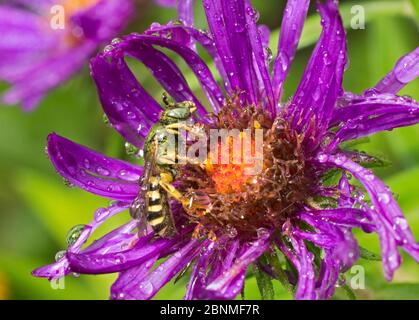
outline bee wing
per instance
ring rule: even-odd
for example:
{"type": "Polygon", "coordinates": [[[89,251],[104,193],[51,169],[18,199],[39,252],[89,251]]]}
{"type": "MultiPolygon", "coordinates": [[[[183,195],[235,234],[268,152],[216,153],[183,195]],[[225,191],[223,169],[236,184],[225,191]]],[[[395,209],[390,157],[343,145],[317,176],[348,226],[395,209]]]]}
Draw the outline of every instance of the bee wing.
{"type": "Polygon", "coordinates": [[[133,219],[139,220],[138,227],[140,233],[147,233],[147,226],[148,226],[145,212],[148,205],[148,197],[146,197],[147,192],[149,187],[149,182],[150,178],[156,171],[155,157],[156,149],[154,142],[151,146],[150,152],[145,157],[144,167],[142,176],[139,182],[139,192],[136,198],[133,202],[130,208],[130,213],[133,219]]]}
{"type": "Polygon", "coordinates": [[[165,218],[166,229],[164,232],[164,236],[170,238],[176,235],[177,233],[172,213],[168,199],[167,193],[166,192],[162,190],[162,195],[161,193],[162,199],[162,211],[163,215],[165,218]]]}

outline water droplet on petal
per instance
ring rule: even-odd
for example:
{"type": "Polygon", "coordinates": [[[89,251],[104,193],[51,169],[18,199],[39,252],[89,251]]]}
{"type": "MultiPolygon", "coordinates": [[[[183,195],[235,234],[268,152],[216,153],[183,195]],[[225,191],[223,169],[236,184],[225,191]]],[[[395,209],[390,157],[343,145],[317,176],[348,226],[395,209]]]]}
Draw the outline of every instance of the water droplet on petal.
{"type": "Polygon", "coordinates": [[[83,231],[86,227],[87,226],[83,224],[79,224],[71,228],[68,232],[66,236],[66,241],[68,245],[69,246],[73,245],[78,239],[83,231]]]}
{"type": "Polygon", "coordinates": [[[366,180],[371,182],[372,181],[376,178],[375,177],[372,173],[369,173],[365,175],[365,178],[366,180]]]}
{"type": "Polygon", "coordinates": [[[66,187],[72,188],[76,187],[75,186],[73,183],[66,179],[63,179],[63,181],[66,187]]]}
{"type": "Polygon", "coordinates": [[[388,204],[390,201],[390,197],[388,193],[382,193],[378,194],[378,201],[384,204],[388,204]]]}
{"type": "Polygon", "coordinates": [[[127,154],[130,155],[137,155],[139,151],[139,150],[140,149],[135,146],[127,142],[125,144],[125,149],[127,154]]]}
{"type": "Polygon", "coordinates": [[[116,45],[122,42],[123,40],[120,38],[114,38],[111,42],[112,45],[116,45]]]}
{"type": "Polygon", "coordinates": [[[101,218],[109,211],[105,208],[100,208],[98,209],[97,209],[94,215],[95,220],[97,221],[101,220],[101,218]]]}
{"type": "Polygon", "coordinates": [[[66,252],[65,250],[60,250],[62,251],[58,251],[55,255],[55,261],[59,261],[60,260],[65,256],[66,252]]]}
{"type": "Polygon", "coordinates": [[[238,234],[237,230],[234,226],[230,225],[227,225],[226,228],[227,233],[228,237],[233,238],[235,238],[238,234]]]}
{"type": "Polygon", "coordinates": [[[114,51],[114,46],[112,45],[108,45],[103,49],[103,53],[106,53],[104,54],[111,52],[113,49],[114,51]]]}
{"type": "Polygon", "coordinates": [[[112,123],[111,125],[109,118],[106,114],[103,114],[102,119],[104,124],[108,127],[112,127],[112,123]]]}
{"type": "Polygon", "coordinates": [[[152,283],[148,281],[143,281],[139,286],[140,291],[141,291],[147,296],[152,294],[154,288],[153,287],[152,283]]]}
{"type": "Polygon", "coordinates": [[[406,219],[401,217],[397,217],[395,223],[403,230],[407,230],[409,227],[408,223],[406,219]]]}
{"type": "Polygon", "coordinates": [[[324,163],[327,162],[328,158],[328,156],[327,155],[322,153],[323,154],[319,154],[317,158],[318,159],[320,163],[324,163]]]}
{"type": "Polygon", "coordinates": [[[99,167],[96,168],[96,172],[100,175],[104,176],[108,176],[110,175],[110,171],[107,169],[99,166],[99,167]]]}
{"type": "Polygon", "coordinates": [[[268,236],[269,235],[269,231],[267,229],[263,228],[259,228],[258,230],[257,228],[257,234],[259,238],[264,238],[268,236]]]}

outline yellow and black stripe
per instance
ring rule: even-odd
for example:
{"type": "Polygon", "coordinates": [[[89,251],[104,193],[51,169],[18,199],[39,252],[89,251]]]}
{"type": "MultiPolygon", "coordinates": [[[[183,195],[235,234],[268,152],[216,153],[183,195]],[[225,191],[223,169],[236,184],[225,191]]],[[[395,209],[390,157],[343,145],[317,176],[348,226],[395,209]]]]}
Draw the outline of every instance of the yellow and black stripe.
{"type": "Polygon", "coordinates": [[[159,178],[155,177],[150,177],[149,184],[147,194],[147,220],[149,224],[158,235],[163,236],[167,228],[167,221],[166,212],[164,212],[164,208],[165,204],[163,203],[162,198],[161,189],[159,183],[159,178]]]}

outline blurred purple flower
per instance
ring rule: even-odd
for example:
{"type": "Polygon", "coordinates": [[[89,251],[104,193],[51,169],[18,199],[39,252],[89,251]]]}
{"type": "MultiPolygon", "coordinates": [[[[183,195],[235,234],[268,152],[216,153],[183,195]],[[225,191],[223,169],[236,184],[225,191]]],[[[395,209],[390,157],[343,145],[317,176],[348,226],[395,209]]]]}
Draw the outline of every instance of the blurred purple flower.
{"type": "MultiPolygon", "coordinates": [[[[392,193],[372,171],[360,165],[370,159],[366,154],[343,150],[340,143],[368,136],[377,132],[415,124],[419,121],[419,104],[410,98],[396,95],[403,86],[416,78],[419,72],[419,49],[401,58],[394,69],[376,86],[359,95],[343,91],[342,80],[347,61],[346,37],[336,2],[331,0],[318,4],[323,29],[295,94],[289,102],[281,103],[282,89],[295,54],[310,1],[289,0],[284,13],[277,56],[270,71],[271,57],[267,49],[269,33],[266,27],[257,26],[257,13],[251,6],[249,0],[204,0],[203,4],[211,32],[203,32],[192,27],[187,21],[193,21],[190,8],[182,7],[183,24],[155,25],[143,34],[133,34],[114,44],[112,49],[94,58],[90,66],[105,113],[113,127],[132,145],[142,148],[146,136],[161,111],[159,104],[138,82],[124,60],[125,55],[136,58],[149,68],[164,89],[177,101],[194,101],[198,107],[198,122],[211,126],[218,124],[210,121],[203,104],[194,94],[174,61],[160,49],[168,49],[181,57],[195,74],[215,114],[221,118],[233,108],[236,116],[228,118],[233,124],[246,118],[242,114],[256,117],[270,138],[264,156],[270,163],[260,182],[251,187],[267,197],[274,191],[274,202],[265,198],[256,200],[258,194],[249,189],[239,194],[217,195],[226,200],[216,210],[224,210],[230,201],[233,206],[222,218],[234,226],[211,224],[217,239],[192,237],[194,226],[179,204],[172,207],[178,222],[178,235],[173,238],[155,238],[153,233],[142,235],[136,231],[137,221],[131,221],[84,248],[83,244],[97,227],[110,217],[129,208],[138,193],[142,168],[119,160],[111,159],[54,134],[48,137],[48,154],[57,171],[71,183],[97,195],[116,200],[110,207],[98,210],[92,223],[77,231],[66,252],[57,262],[33,271],[35,276],[53,279],[72,273],[97,274],[119,272],[119,277],[111,288],[111,299],[149,299],[176,275],[193,264],[185,299],[232,299],[242,290],[248,266],[254,263],[273,277],[279,271],[274,264],[264,264],[260,258],[275,255],[279,250],[292,266],[284,272],[295,289],[295,299],[326,299],[332,296],[340,275],[353,265],[360,255],[358,244],[352,233],[353,228],[376,233],[380,240],[385,279],[390,280],[401,262],[399,246],[419,262],[419,247],[392,193]],[[202,46],[212,57],[223,80],[224,92],[195,48],[197,44],[202,46]],[[324,175],[335,168],[341,173],[340,181],[332,185],[323,183],[324,175]],[[237,211],[245,217],[237,222],[233,216],[237,211]],[[247,196],[246,201],[236,202],[230,198],[247,196]],[[349,174],[362,185],[350,183],[349,174]],[[157,261],[164,258],[163,262],[153,269],[157,261]],[[245,208],[257,210],[249,215],[245,208]]],[[[194,219],[202,224],[209,223],[208,217],[194,219]]]]}
{"type": "Polygon", "coordinates": [[[0,79],[10,83],[11,87],[0,100],[5,105],[21,104],[24,110],[29,111],[36,107],[48,91],[61,84],[80,69],[98,48],[100,44],[106,43],[119,34],[132,16],[134,11],[133,0],[38,0],[34,1],[24,0],[6,0],[0,7],[0,28],[1,32],[0,47],[0,79]]]}

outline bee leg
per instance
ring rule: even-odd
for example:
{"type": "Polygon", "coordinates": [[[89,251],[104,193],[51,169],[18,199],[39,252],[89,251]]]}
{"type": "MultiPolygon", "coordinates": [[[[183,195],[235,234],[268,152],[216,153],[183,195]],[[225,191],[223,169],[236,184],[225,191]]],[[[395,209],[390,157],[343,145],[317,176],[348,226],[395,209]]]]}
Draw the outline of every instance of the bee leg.
{"type": "Polygon", "coordinates": [[[198,223],[196,227],[195,227],[192,235],[192,239],[196,239],[199,238],[200,235],[203,228],[203,225],[199,223],[198,223]]]}
{"type": "Polygon", "coordinates": [[[215,233],[214,233],[211,229],[208,234],[208,238],[212,241],[215,242],[217,239],[217,237],[215,233]]]}
{"type": "Polygon", "coordinates": [[[168,195],[172,197],[181,202],[183,202],[182,201],[184,197],[183,196],[171,183],[173,181],[173,177],[170,173],[164,172],[166,173],[160,173],[160,178],[159,183],[162,188],[166,191],[168,195]]]}

